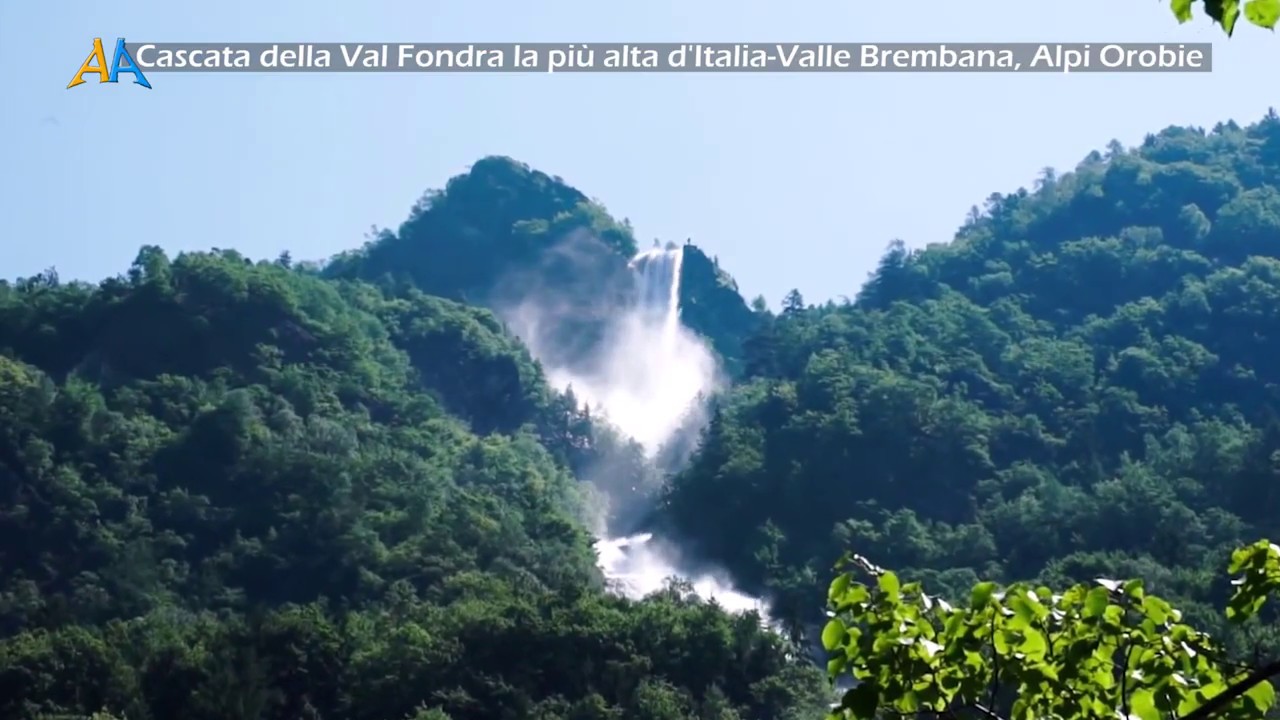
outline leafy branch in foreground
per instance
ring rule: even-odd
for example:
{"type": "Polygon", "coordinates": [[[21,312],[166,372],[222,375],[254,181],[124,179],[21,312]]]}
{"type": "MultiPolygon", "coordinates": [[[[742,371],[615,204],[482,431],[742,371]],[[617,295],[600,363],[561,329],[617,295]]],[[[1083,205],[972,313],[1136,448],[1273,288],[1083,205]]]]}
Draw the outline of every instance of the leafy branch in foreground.
{"type": "MultiPolygon", "coordinates": [[[[1233,34],[1236,23],[1241,14],[1253,25],[1273,30],[1280,17],[1280,0],[1207,0],[1203,0],[1204,11],[1214,22],[1219,23],[1229,37],[1233,34]]],[[[1193,13],[1193,6],[1197,0],[1171,0],[1171,9],[1180,24],[1191,20],[1193,13]]]]}
{"type": "MultiPolygon", "coordinates": [[[[1080,584],[1058,594],[1047,588],[1016,584],[1001,589],[989,581],[974,586],[967,607],[958,607],[924,593],[918,583],[903,585],[894,573],[875,566],[860,555],[846,554],[829,589],[830,619],[822,632],[830,679],[852,678],[854,684],[828,718],[872,718],[882,715],[933,714],[949,718],[972,716],[991,720],[1045,718],[1127,718],[1131,720],[1185,720],[1262,718],[1274,705],[1277,696],[1269,678],[1280,673],[1280,661],[1253,668],[1231,663],[1214,639],[1181,622],[1181,612],[1162,599],[1144,592],[1142,581],[1096,580],[1096,585],[1080,584]]],[[[1280,587],[1280,547],[1265,540],[1234,551],[1228,573],[1238,575],[1226,612],[1229,619],[1239,623],[1258,613],[1268,595],[1280,587]]]]}

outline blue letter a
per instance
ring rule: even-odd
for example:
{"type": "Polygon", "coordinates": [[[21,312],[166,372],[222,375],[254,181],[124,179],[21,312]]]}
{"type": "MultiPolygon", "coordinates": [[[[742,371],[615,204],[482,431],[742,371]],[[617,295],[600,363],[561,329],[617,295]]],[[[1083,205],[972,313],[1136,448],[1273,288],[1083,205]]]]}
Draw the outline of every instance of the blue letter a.
{"type": "Polygon", "coordinates": [[[118,38],[109,77],[109,82],[118,82],[118,76],[121,72],[134,74],[136,83],[150,90],[151,86],[138,66],[126,49],[124,38],[118,38]],[[127,61],[127,65],[122,65],[122,61],[127,61]]]}

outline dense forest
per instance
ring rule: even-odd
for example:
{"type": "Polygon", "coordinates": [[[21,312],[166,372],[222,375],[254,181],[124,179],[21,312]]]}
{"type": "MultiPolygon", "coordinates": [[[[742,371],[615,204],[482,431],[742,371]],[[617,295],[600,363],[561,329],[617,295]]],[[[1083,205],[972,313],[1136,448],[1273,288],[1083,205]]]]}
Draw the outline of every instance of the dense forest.
{"type": "Polygon", "coordinates": [[[370,718],[799,718],[825,698],[821,677],[753,616],[733,617],[679,586],[639,604],[603,592],[583,517],[588,497],[573,472],[603,461],[622,483],[638,451],[548,387],[537,365],[489,312],[401,287],[395,294],[361,282],[327,280],[288,261],[251,262],[228,250],[175,257],[148,246],[127,273],[94,286],[60,282],[52,272],[0,286],[0,647],[0,717],[227,718],[370,718]]]}
{"type": "MultiPolygon", "coordinates": [[[[1280,537],[1280,370],[1280,241],[1280,118],[1273,113],[1251,127],[1167,128],[1131,150],[1114,143],[1088,156],[1069,174],[1045,169],[1034,190],[991,195],[950,242],[913,252],[894,242],[854,303],[810,306],[794,291],[776,316],[764,310],[743,361],[749,377],[725,397],[691,466],[671,483],[665,502],[668,520],[742,578],[778,594],[782,606],[801,616],[821,603],[833,560],[850,547],[943,593],[964,596],[977,580],[1037,580],[1051,586],[1098,577],[1144,577],[1151,589],[1174,599],[1198,627],[1223,631],[1220,609],[1228,591],[1223,574],[1230,550],[1260,537],[1280,537]]],[[[1236,643],[1274,642],[1274,630],[1233,630],[1236,643]]]]}
{"type": "Polygon", "coordinates": [[[147,245],[127,272],[95,284],[61,281],[54,270],[0,285],[0,718],[225,719],[488,719],[795,720],[820,716],[831,693],[807,655],[835,560],[850,547],[945,596],[966,594],[979,579],[1065,584],[1095,577],[1138,577],[1238,650],[1280,646],[1268,619],[1227,629],[1218,613],[1229,591],[1221,576],[1231,549],[1260,537],[1280,537],[1280,369],[1270,369],[1280,341],[1280,119],[1273,112],[1251,127],[1170,128],[1129,149],[1114,142],[1067,174],[1045,169],[1034,189],[991,195],[949,242],[914,251],[894,242],[854,302],[809,304],[794,290],[775,314],[760,299],[748,306],[717,259],[686,244],[681,297],[684,321],[717,351],[733,384],[710,400],[710,421],[684,467],[653,467],[639,447],[547,380],[543,365],[590,353],[637,242],[630,225],[562,181],[505,158],[486,158],[420,201],[403,225],[325,263],[248,259],[229,249],[175,256],[147,245]],[[771,614],[791,632],[773,633],[753,615],[731,615],[678,582],[642,602],[607,593],[590,544],[600,527],[662,531],[771,601],[771,614]],[[557,299],[556,357],[537,360],[500,317],[532,287],[557,299]],[[603,523],[594,522],[603,495],[614,500],[603,523]]]}

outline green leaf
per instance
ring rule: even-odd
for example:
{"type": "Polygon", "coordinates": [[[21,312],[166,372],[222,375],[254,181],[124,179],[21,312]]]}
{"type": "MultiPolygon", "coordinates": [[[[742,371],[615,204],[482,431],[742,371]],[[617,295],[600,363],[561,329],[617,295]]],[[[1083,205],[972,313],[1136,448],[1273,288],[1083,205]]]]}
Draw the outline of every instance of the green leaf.
{"type": "Polygon", "coordinates": [[[1192,8],[1193,0],[1171,0],[1171,7],[1174,14],[1180,24],[1187,22],[1192,19],[1192,8]]]}
{"type": "Polygon", "coordinates": [[[1028,627],[1048,616],[1049,611],[1041,605],[1035,594],[1028,592],[1014,592],[1009,594],[1006,605],[1015,612],[1015,622],[1010,626],[1020,629],[1028,627]]]}
{"type": "Polygon", "coordinates": [[[1195,690],[1190,697],[1184,699],[1179,708],[1179,715],[1188,714],[1213,699],[1227,690],[1226,684],[1222,682],[1211,682],[1195,690]]]}
{"type": "Polygon", "coordinates": [[[1248,546],[1236,549],[1232,552],[1228,569],[1229,573],[1234,575],[1242,571],[1250,562],[1257,546],[1248,546]]]}
{"type": "Polygon", "coordinates": [[[1093,673],[1089,680],[1098,688],[1108,688],[1112,686],[1114,682],[1114,677],[1111,668],[1106,666],[1099,666],[1093,673]]]}
{"type": "Polygon", "coordinates": [[[1030,658],[1042,658],[1045,654],[1047,650],[1047,644],[1044,636],[1039,632],[1035,630],[1029,630],[1024,633],[1023,639],[1018,646],[1018,650],[1030,658]]]}
{"type": "Polygon", "coordinates": [[[1261,716],[1268,712],[1275,702],[1276,697],[1276,693],[1274,688],[1269,681],[1264,680],[1246,691],[1245,696],[1253,704],[1258,715],[1261,716]]]}
{"type": "MultiPolygon", "coordinates": [[[[1139,579],[1136,579],[1125,582],[1123,587],[1123,591],[1126,596],[1131,597],[1138,601],[1142,601],[1145,595],[1143,580],[1139,579]]],[[[1275,1],[1280,2],[1280,0],[1275,1]]]]}
{"type": "Polygon", "coordinates": [[[992,638],[992,644],[993,648],[998,655],[1005,655],[1009,654],[1010,649],[1010,637],[1013,633],[1006,631],[999,631],[994,634],[992,638]]]}
{"type": "Polygon", "coordinates": [[[855,718],[869,720],[873,719],[879,704],[879,691],[875,684],[869,681],[864,681],[856,687],[845,693],[842,699],[842,706],[851,712],[855,718]]]}
{"type": "Polygon", "coordinates": [[[1110,603],[1110,598],[1109,591],[1104,587],[1096,587],[1089,591],[1085,599],[1085,607],[1082,615],[1085,617],[1095,617],[1103,614],[1110,603]]]}
{"type": "Polygon", "coordinates": [[[1238,0],[1221,0],[1221,16],[1219,20],[1229,37],[1233,34],[1235,25],[1240,13],[1239,3],[1238,0]]]}
{"type": "Polygon", "coordinates": [[[890,596],[897,597],[900,591],[901,583],[895,574],[886,570],[878,579],[878,584],[881,591],[890,596]]]}
{"type": "Polygon", "coordinates": [[[838,602],[840,598],[844,595],[848,588],[851,581],[851,576],[846,573],[838,576],[831,584],[829,588],[828,599],[832,602],[838,602]]]}
{"type": "Polygon", "coordinates": [[[822,632],[821,638],[824,649],[829,652],[833,651],[840,646],[845,636],[845,625],[839,618],[833,618],[827,623],[822,632]]]}
{"type": "Polygon", "coordinates": [[[1244,14],[1247,20],[1255,25],[1269,29],[1273,29],[1280,17],[1280,0],[1249,0],[1244,9],[1244,14]]]}
{"type": "Polygon", "coordinates": [[[1143,720],[1161,720],[1161,713],[1156,707],[1154,694],[1151,690],[1143,688],[1134,691],[1130,697],[1129,701],[1131,714],[1143,720]]]}
{"type": "Polygon", "coordinates": [[[1266,596],[1252,593],[1248,588],[1241,588],[1229,599],[1226,613],[1227,619],[1236,622],[1241,622],[1255,616],[1266,601],[1266,596]]]}
{"type": "Polygon", "coordinates": [[[1168,620],[1170,607],[1168,603],[1157,597],[1152,596],[1148,596],[1142,599],[1142,610],[1152,621],[1158,625],[1162,625],[1168,620]]]}
{"type": "Polygon", "coordinates": [[[1109,605],[1105,608],[1103,616],[1106,622],[1113,627],[1118,628],[1122,626],[1124,619],[1124,609],[1116,605],[1109,605]]]}
{"type": "Polygon", "coordinates": [[[870,597],[870,592],[863,584],[857,584],[850,587],[839,600],[838,606],[842,607],[846,607],[867,601],[870,597]]]}
{"type": "Polygon", "coordinates": [[[971,609],[976,610],[982,610],[988,605],[997,586],[992,582],[982,582],[975,586],[972,591],[971,598],[971,609]]]}
{"type": "Polygon", "coordinates": [[[842,657],[834,657],[827,662],[827,671],[828,677],[833,678],[840,674],[846,665],[846,658],[842,657]]]}

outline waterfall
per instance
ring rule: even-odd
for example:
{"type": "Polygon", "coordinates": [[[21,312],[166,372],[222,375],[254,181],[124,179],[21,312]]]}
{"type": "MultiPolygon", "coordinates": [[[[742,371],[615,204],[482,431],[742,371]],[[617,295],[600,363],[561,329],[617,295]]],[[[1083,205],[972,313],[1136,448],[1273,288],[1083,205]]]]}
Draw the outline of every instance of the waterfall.
{"type": "Polygon", "coordinates": [[[767,621],[767,609],[763,601],[735,590],[727,579],[710,574],[687,575],[681,572],[670,558],[650,544],[655,540],[650,532],[619,538],[608,538],[598,541],[595,546],[599,566],[613,592],[634,599],[639,599],[661,589],[668,578],[676,577],[687,581],[698,596],[708,600],[714,600],[727,610],[734,612],[754,611],[767,621]]]}
{"type": "Polygon", "coordinates": [[[629,264],[636,274],[639,310],[648,317],[656,319],[661,323],[661,340],[664,346],[670,349],[676,341],[680,327],[679,310],[681,275],[683,259],[683,249],[679,247],[669,247],[665,249],[656,248],[637,255],[629,264]]]}
{"type": "Polygon", "coordinates": [[[716,386],[717,370],[715,357],[704,341],[681,324],[679,303],[683,248],[673,246],[653,249],[635,256],[629,263],[633,285],[630,304],[617,310],[598,355],[584,364],[589,370],[549,367],[547,373],[556,386],[572,388],[576,396],[645,448],[651,456],[675,433],[701,394],[708,393],[716,386]]]}
{"type": "MultiPolygon", "coordinates": [[[[595,420],[604,420],[641,445],[655,467],[679,461],[680,455],[661,452],[668,441],[699,431],[703,419],[698,399],[715,391],[720,377],[716,358],[706,341],[682,324],[680,306],[684,248],[673,243],[663,247],[656,246],[633,257],[627,265],[630,274],[607,275],[629,285],[599,289],[594,316],[607,318],[600,341],[567,360],[562,333],[565,309],[553,292],[540,292],[534,283],[502,313],[542,364],[550,382],[561,390],[571,389],[579,402],[588,405],[595,420]]],[[[673,543],[646,533],[632,535],[633,529],[608,528],[608,517],[639,517],[647,513],[651,499],[639,492],[608,494],[609,482],[593,483],[609,507],[594,513],[597,562],[613,593],[636,599],[661,589],[668,578],[679,578],[691,585],[697,594],[732,610],[765,610],[760,602],[735,590],[724,576],[709,572],[692,572],[673,543]]],[[[565,265],[556,265],[558,275],[589,274],[601,270],[591,259],[593,244],[571,236],[550,254],[565,265]]],[[[592,483],[592,469],[580,479],[592,483]]]]}
{"type": "MultiPolygon", "coordinates": [[[[681,277],[684,248],[668,244],[636,255],[629,264],[635,281],[635,305],[623,317],[610,366],[619,371],[611,374],[607,383],[595,386],[600,405],[615,424],[641,442],[651,455],[672,436],[701,393],[711,391],[715,377],[714,357],[704,341],[683,327],[680,320],[681,277]]],[[[710,574],[682,574],[674,549],[659,546],[652,534],[644,533],[601,540],[595,544],[599,566],[613,591],[636,600],[662,588],[668,578],[677,577],[687,581],[701,598],[713,599],[730,611],[754,610],[765,616],[765,606],[757,599],[736,591],[726,579],[710,574]]]]}

